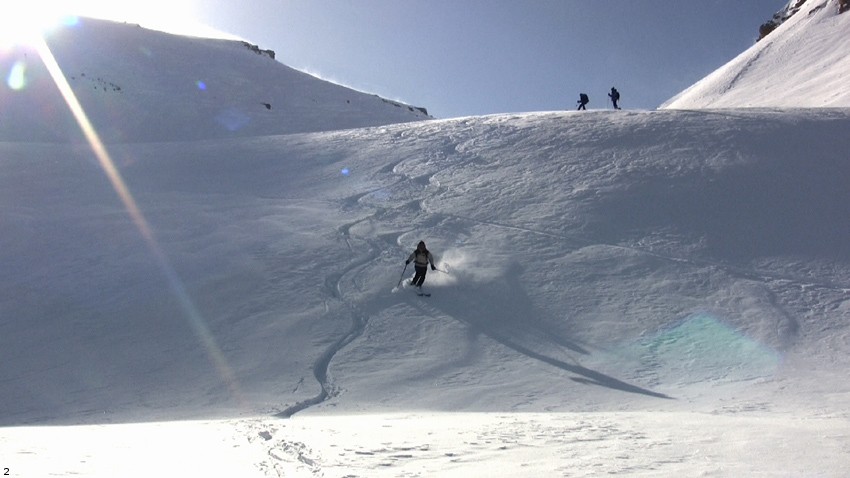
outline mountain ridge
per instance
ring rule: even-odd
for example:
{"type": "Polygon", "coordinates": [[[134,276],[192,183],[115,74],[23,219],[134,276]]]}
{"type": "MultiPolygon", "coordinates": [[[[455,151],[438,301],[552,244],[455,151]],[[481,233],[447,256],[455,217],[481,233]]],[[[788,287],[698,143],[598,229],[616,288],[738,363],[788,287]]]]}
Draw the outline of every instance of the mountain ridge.
{"type": "MultiPolygon", "coordinates": [[[[845,476],[850,466],[850,390],[845,379],[850,362],[850,205],[850,108],[758,108],[558,111],[386,123],[420,113],[323,84],[275,66],[276,73],[305,88],[295,96],[267,97],[270,54],[248,44],[172,39],[138,29],[117,28],[108,59],[91,56],[104,44],[94,41],[76,57],[53,45],[107,148],[78,144],[59,111],[67,108],[62,98],[40,98],[51,80],[36,67],[17,67],[14,95],[42,134],[25,130],[7,110],[0,111],[0,126],[13,141],[0,139],[0,384],[0,464],[10,476],[245,476],[491,477],[564,476],[845,476]],[[427,272],[427,300],[398,285],[412,273],[404,262],[419,240],[425,240],[440,269],[427,272]],[[350,118],[338,113],[350,99],[350,118]]],[[[744,70],[736,84],[753,79],[744,70]]]]}
{"type": "Polygon", "coordinates": [[[816,1],[793,1],[776,15],[784,20],[769,34],[727,63],[662,104],[659,108],[683,109],[724,108],[775,108],[850,107],[850,91],[845,86],[850,73],[850,45],[842,39],[850,37],[850,15],[839,13],[839,4],[833,0],[816,1]]]}
{"type": "MultiPolygon", "coordinates": [[[[102,140],[108,143],[122,142],[170,141],[310,132],[332,129],[347,129],[429,119],[428,110],[360,92],[316,78],[275,61],[273,52],[242,41],[180,36],[111,21],[83,18],[49,33],[46,42],[83,108],[91,118],[102,140]],[[211,62],[227,65],[230,70],[209,67],[211,62]],[[164,127],[163,116],[175,118],[164,127]]],[[[20,71],[15,88],[0,88],[0,140],[39,142],[85,141],[78,126],[35,51],[27,46],[17,46],[13,52],[0,57],[0,71],[20,71]]]]}

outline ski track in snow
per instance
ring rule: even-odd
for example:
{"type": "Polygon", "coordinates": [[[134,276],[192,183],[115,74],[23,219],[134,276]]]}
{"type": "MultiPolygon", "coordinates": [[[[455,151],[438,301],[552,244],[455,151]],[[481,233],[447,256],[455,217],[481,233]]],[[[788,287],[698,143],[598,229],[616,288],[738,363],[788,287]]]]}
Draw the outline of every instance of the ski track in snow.
{"type": "MultiPolygon", "coordinates": [[[[679,95],[680,111],[538,112],[397,124],[426,118],[407,106],[323,82],[245,51],[244,44],[185,40],[124,25],[92,21],[80,32],[83,45],[99,45],[100,56],[68,43],[54,49],[85,109],[174,266],[157,270],[88,150],[52,84],[35,81],[5,96],[2,122],[4,285],[0,383],[4,383],[0,467],[11,476],[142,476],[158,470],[174,476],[396,477],[539,476],[847,476],[850,443],[845,372],[850,354],[847,226],[847,91],[841,87],[849,66],[844,43],[850,16],[827,11],[833,0],[810,1],[779,33],[679,95]],[[394,288],[403,259],[422,237],[452,273],[426,281],[437,293],[427,300],[394,288]],[[195,91],[199,57],[217,80],[215,95],[195,91]],[[167,67],[137,69],[148,60],[115,62],[129,50],[167,67]],[[173,295],[194,300],[191,315],[175,306],[173,295]],[[186,281],[169,290],[159,272],[186,281]],[[234,417],[213,423],[190,420],[209,416],[234,417]],[[175,115],[136,115],[171,108],[175,115]]],[[[4,58],[3,67],[17,69],[28,47],[4,58]]],[[[28,62],[31,80],[47,76],[38,62],[28,62]]]]}
{"type": "MultiPolygon", "coordinates": [[[[469,132],[462,128],[445,139],[441,148],[429,151],[425,159],[401,158],[377,169],[376,174],[396,176],[394,181],[356,193],[337,202],[341,211],[366,212],[356,219],[339,227],[337,232],[351,253],[362,247],[353,241],[367,245],[370,253],[354,260],[339,272],[326,278],[326,289],[332,299],[341,302],[351,315],[351,326],[340,338],[329,346],[314,363],[313,374],[321,389],[318,395],[290,406],[274,416],[287,419],[294,414],[338,396],[339,392],[329,374],[329,368],[335,356],[347,346],[361,337],[369,323],[370,315],[353,299],[346,298],[344,284],[353,282],[351,278],[371,264],[382,259],[382,255],[404,246],[406,235],[413,231],[432,228],[444,220],[450,219],[557,239],[564,245],[566,252],[590,246],[600,246],[634,253],[672,263],[700,268],[708,267],[723,271],[731,277],[755,281],[772,291],[770,301],[783,318],[778,327],[777,336],[791,336],[801,327],[775,296],[786,289],[817,289],[843,294],[850,290],[850,285],[796,275],[742,267],[717,261],[687,256],[672,255],[628,244],[608,243],[573,235],[429,210],[426,202],[447,192],[437,178],[451,170],[480,164],[482,160],[474,154],[476,143],[490,141],[499,136],[499,127],[468,122],[469,132]],[[351,232],[356,226],[372,222],[389,223],[406,216],[417,218],[406,229],[387,232],[376,238],[359,237],[351,232]],[[398,188],[415,192],[394,206],[379,206],[368,200],[379,191],[398,188]]],[[[666,395],[632,385],[612,377],[584,367],[575,358],[569,363],[536,351],[514,340],[510,335],[472,320],[466,320],[440,312],[433,304],[417,303],[415,307],[431,317],[448,317],[484,333],[494,341],[526,357],[579,375],[572,380],[660,398],[671,398],[666,395]]],[[[404,139],[406,132],[395,133],[394,139],[404,139]]]]}
{"type": "MultiPolygon", "coordinates": [[[[289,418],[296,413],[323,402],[337,395],[338,392],[329,378],[328,370],[331,362],[338,352],[362,335],[368,322],[368,316],[361,311],[358,306],[351,301],[344,298],[341,285],[343,278],[359,269],[364,265],[369,263],[376,258],[370,255],[366,258],[356,261],[345,268],[340,274],[332,276],[326,278],[326,286],[327,290],[333,298],[344,303],[352,316],[350,329],[335,342],[328,347],[315,362],[313,368],[314,376],[321,388],[320,393],[314,397],[297,403],[276,414],[277,418],[289,418]]],[[[346,243],[351,251],[353,249],[349,241],[347,231],[354,223],[343,228],[346,243]]]]}
{"type": "MultiPolygon", "coordinates": [[[[615,474],[656,470],[665,466],[685,463],[690,457],[687,453],[674,451],[672,437],[652,436],[635,426],[613,420],[565,416],[543,421],[538,416],[524,417],[505,415],[457,430],[457,440],[462,446],[444,443],[442,437],[416,436],[400,440],[365,439],[358,443],[343,443],[330,449],[313,449],[300,438],[304,434],[303,425],[291,425],[289,431],[261,422],[248,423],[244,433],[250,441],[267,449],[268,459],[258,465],[262,470],[280,476],[324,476],[328,473],[343,472],[343,477],[368,476],[370,472],[390,476],[423,476],[416,471],[400,471],[417,463],[423,463],[434,469],[455,470],[485,457],[512,454],[524,455],[542,446],[557,448],[561,464],[552,472],[585,476],[597,473],[615,474]],[[635,464],[628,461],[632,456],[657,449],[664,450],[663,457],[635,464]],[[620,443],[608,452],[619,458],[612,460],[598,455],[598,450],[612,447],[608,443],[620,443]],[[517,435],[516,429],[522,429],[524,433],[517,435]]],[[[384,433],[398,434],[392,418],[380,418],[370,428],[383,428],[384,433]]]]}
{"type": "MultiPolygon", "coordinates": [[[[850,285],[840,284],[829,281],[815,281],[810,278],[745,268],[710,260],[661,254],[647,249],[625,245],[595,242],[582,238],[520,226],[475,219],[471,217],[431,212],[421,207],[422,198],[415,201],[430,220],[425,222],[438,222],[438,217],[458,219],[478,224],[560,239],[574,249],[594,245],[635,252],[666,261],[698,267],[711,266],[721,269],[733,276],[757,281],[766,284],[773,282],[778,283],[778,287],[811,288],[847,293],[850,289],[850,285]]],[[[328,288],[336,299],[345,302],[352,314],[352,324],[350,329],[321,355],[314,365],[314,376],[321,386],[321,393],[315,397],[298,403],[275,415],[281,418],[288,418],[297,413],[336,396],[337,392],[328,377],[328,369],[335,355],[362,335],[368,323],[368,315],[362,312],[352,301],[344,299],[341,285],[345,277],[381,257],[376,253],[351,265],[338,275],[328,280],[328,288]]],[[[592,383],[627,392],[643,394],[660,398],[671,398],[664,394],[654,392],[621,381],[582,366],[578,362],[568,363],[536,352],[515,342],[510,336],[494,330],[483,330],[490,338],[522,355],[581,376],[573,379],[578,382],[592,383]]],[[[352,251],[350,229],[356,224],[374,219],[383,211],[379,210],[339,229],[348,247],[352,251]]],[[[419,303],[414,306],[434,317],[442,315],[434,306],[419,303]]],[[[787,329],[796,330],[800,327],[790,313],[784,312],[787,329]]],[[[410,180],[429,184],[433,177],[445,170],[440,170],[427,176],[427,182],[422,178],[406,178],[401,181],[410,180]]],[[[347,203],[355,203],[375,191],[370,191],[355,196],[347,203]]],[[[470,321],[452,317],[470,327],[481,329],[480,324],[470,321]]],[[[785,309],[775,301],[773,305],[779,310],[785,309]]],[[[398,232],[399,239],[405,233],[398,232]]],[[[397,166],[400,162],[393,165],[393,170],[397,166]]]]}
{"type": "MultiPolygon", "coordinates": [[[[370,244],[371,253],[365,257],[354,261],[339,273],[326,278],[326,289],[332,298],[345,304],[352,317],[351,328],[335,342],[328,347],[314,363],[313,369],[314,377],[320,385],[321,390],[319,394],[288,407],[273,416],[280,418],[291,418],[294,414],[324,402],[336,396],[338,392],[329,376],[329,368],[334,356],[362,335],[369,321],[369,315],[363,312],[359,306],[351,300],[345,298],[342,284],[345,278],[361,269],[372,262],[380,259],[382,250],[386,250],[388,244],[370,244]]],[[[384,209],[376,208],[369,214],[342,226],[337,231],[344,241],[348,250],[353,252],[355,248],[352,244],[351,229],[358,224],[373,220],[385,213],[384,209]]],[[[419,177],[411,177],[396,173],[396,168],[406,160],[399,160],[379,169],[378,172],[397,174],[401,178],[389,187],[408,182],[419,183],[425,185],[429,184],[436,173],[426,174],[419,177]]],[[[340,209],[346,210],[357,207],[363,199],[386,187],[362,192],[340,201],[340,209]]],[[[395,242],[400,245],[402,236],[408,231],[398,231],[392,235],[397,238],[395,242]]],[[[420,212],[422,198],[414,199],[420,212]]],[[[395,209],[407,208],[407,203],[395,209]]],[[[456,151],[459,147],[452,147],[456,151]]]]}
{"type": "MultiPolygon", "coordinates": [[[[363,334],[369,322],[369,314],[361,310],[360,306],[345,296],[342,285],[348,276],[355,274],[369,264],[381,258],[381,253],[393,244],[377,244],[375,240],[359,238],[370,246],[370,254],[354,261],[341,271],[326,278],[326,289],[333,299],[344,303],[352,317],[351,328],[327,348],[314,363],[313,374],[321,389],[319,394],[288,407],[273,416],[280,418],[290,418],[297,413],[336,397],[339,393],[329,376],[329,368],[334,357],[363,334]]],[[[475,321],[449,316],[450,320],[456,320],[473,329],[480,330],[496,342],[526,357],[578,375],[572,379],[581,383],[594,384],[630,393],[635,393],[668,400],[672,397],[627,383],[605,374],[584,367],[575,359],[570,363],[535,351],[519,343],[509,335],[475,321]]],[[[394,173],[400,177],[394,184],[356,194],[340,201],[340,208],[344,210],[361,206],[361,201],[379,190],[408,183],[418,184],[424,189],[427,185],[440,184],[434,178],[452,168],[460,167],[475,161],[475,157],[464,153],[468,146],[481,138],[474,138],[458,143],[451,141],[442,153],[437,153],[434,157],[444,159],[451,155],[460,156],[447,166],[418,176],[410,176],[396,171],[408,160],[399,160],[384,167],[378,171],[394,173]]],[[[413,215],[421,223],[433,225],[446,218],[457,219],[480,225],[485,225],[560,239],[576,249],[590,245],[601,245],[639,252],[675,262],[698,263],[687,259],[667,257],[631,247],[607,244],[600,244],[565,236],[561,234],[456,215],[433,212],[424,207],[423,203],[429,196],[421,195],[393,209],[399,211],[415,203],[413,215]]],[[[343,239],[349,251],[354,251],[351,229],[359,224],[378,219],[388,213],[387,208],[374,208],[370,213],[340,227],[337,232],[343,239]]],[[[431,317],[446,316],[433,306],[417,302],[414,306],[431,317]]],[[[396,237],[395,244],[400,246],[407,231],[397,231],[387,235],[396,237]]],[[[568,345],[568,348],[586,352],[574,345],[568,345]]],[[[428,229],[421,224],[417,228],[428,229]]],[[[496,134],[490,129],[489,135],[496,134]]],[[[443,190],[438,186],[438,194],[443,190]]]]}

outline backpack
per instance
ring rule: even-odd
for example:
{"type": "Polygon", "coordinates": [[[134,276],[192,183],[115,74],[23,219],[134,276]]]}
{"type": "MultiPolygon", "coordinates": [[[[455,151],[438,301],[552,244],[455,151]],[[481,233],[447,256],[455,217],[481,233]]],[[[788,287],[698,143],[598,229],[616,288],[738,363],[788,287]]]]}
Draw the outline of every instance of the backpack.
{"type": "Polygon", "coordinates": [[[580,102],[583,103],[588,103],[589,101],[589,99],[588,95],[584,93],[580,93],[580,102]]]}

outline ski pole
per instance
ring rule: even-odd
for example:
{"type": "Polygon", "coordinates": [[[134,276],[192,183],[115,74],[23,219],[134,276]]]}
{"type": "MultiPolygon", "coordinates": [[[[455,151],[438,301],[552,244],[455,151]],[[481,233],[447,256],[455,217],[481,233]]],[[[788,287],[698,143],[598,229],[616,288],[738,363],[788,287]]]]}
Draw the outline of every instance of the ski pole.
{"type": "Polygon", "coordinates": [[[407,263],[406,262],[403,270],[404,271],[402,271],[400,279],[398,283],[397,288],[400,287],[403,280],[407,265],[409,264],[407,263]]]}

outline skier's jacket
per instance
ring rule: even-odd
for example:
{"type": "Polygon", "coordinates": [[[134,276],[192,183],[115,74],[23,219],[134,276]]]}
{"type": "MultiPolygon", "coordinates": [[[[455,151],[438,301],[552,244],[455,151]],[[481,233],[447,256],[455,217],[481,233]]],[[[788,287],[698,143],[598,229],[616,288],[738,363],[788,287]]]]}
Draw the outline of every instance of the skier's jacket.
{"type": "Polygon", "coordinates": [[[433,256],[427,249],[423,250],[416,249],[408,258],[408,262],[413,261],[415,266],[425,268],[430,263],[432,267],[434,267],[433,256]]]}

